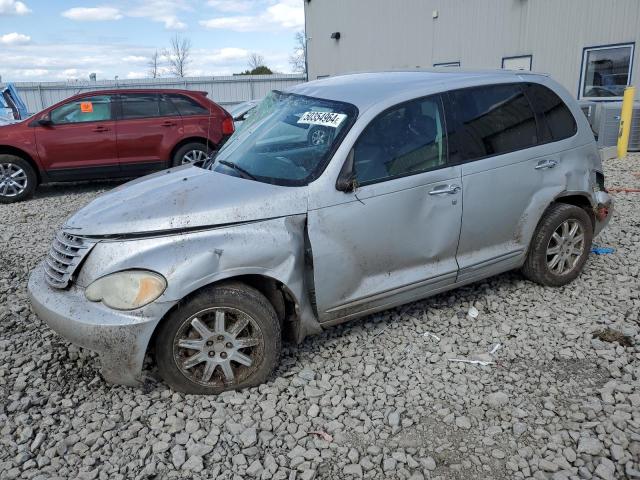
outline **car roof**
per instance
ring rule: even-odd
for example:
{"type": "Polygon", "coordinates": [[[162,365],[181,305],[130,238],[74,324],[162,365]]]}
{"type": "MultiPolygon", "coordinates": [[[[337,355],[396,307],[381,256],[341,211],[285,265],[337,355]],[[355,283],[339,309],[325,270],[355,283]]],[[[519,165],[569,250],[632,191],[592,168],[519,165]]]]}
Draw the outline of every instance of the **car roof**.
{"type": "Polygon", "coordinates": [[[382,103],[400,93],[406,95],[413,92],[418,96],[429,90],[437,91],[465,87],[493,82],[521,81],[524,74],[531,77],[547,75],[521,71],[497,70],[467,70],[454,67],[443,67],[425,70],[370,72],[348,74],[325,78],[294,86],[286,92],[314,97],[350,103],[356,106],[361,112],[378,103],[382,103]]]}
{"type": "Polygon", "coordinates": [[[77,94],[74,96],[98,95],[103,94],[107,95],[108,94],[110,95],[122,93],[176,93],[192,95],[202,95],[208,93],[203,91],[188,90],[182,89],[168,89],[146,88],[131,88],[127,89],[121,88],[119,89],[112,89],[98,90],[83,92],[77,94]]]}

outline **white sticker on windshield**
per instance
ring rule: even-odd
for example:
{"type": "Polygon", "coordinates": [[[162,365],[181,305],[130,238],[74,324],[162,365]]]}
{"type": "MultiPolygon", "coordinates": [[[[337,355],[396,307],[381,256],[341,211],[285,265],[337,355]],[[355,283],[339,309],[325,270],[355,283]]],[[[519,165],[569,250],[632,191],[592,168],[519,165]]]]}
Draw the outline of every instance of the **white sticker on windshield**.
{"type": "Polygon", "coordinates": [[[336,128],[344,121],[347,116],[346,114],[327,112],[318,112],[310,111],[304,113],[298,121],[297,124],[304,124],[319,125],[336,128]]]}

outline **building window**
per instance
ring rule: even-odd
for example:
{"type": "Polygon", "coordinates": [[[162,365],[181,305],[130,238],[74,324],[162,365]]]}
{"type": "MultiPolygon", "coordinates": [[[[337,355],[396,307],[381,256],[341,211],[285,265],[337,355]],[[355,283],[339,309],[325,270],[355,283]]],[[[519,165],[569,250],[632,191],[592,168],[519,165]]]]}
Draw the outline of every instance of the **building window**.
{"type": "Polygon", "coordinates": [[[435,63],[434,62],[433,67],[459,67],[461,66],[460,61],[455,61],[453,62],[449,62],[435,63]]]}
{"type": "Polygon", "coordinates": [[[522,56],[502,57],[502,69],[511,70],[518,70],[531,71],[532,67],[532,55],[520,55],[522,56]]]}
{"type": "Polygon", "coordinates": [[[617,99],[622,98],[625,87],[630,84],[634,51],[635,44],[623,44],[584,48],[583,54],[579,98],[588,99],[617,99]]]}

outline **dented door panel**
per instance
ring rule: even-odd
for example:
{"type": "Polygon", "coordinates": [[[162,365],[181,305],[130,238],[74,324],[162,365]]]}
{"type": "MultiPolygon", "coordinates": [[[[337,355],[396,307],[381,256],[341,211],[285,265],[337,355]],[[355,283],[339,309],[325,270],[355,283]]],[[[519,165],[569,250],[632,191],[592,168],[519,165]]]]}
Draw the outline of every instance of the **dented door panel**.
{"type": "Polygon", "coordinates": [[[438,186],[452,184],[460,185],[460,167],[448,167],[440,170],[392,180],[359,188],[355,194],[344,194],[344,203],[309,211],[309,234],[313,258],[313,265],[318,316],[322,322],[352,316],[391,304],[401,298],[405,301],[425,296],[429,293],[455,281],[458,266],[455,257],[462,212],[461,194],[429,195],[438,186]]]}

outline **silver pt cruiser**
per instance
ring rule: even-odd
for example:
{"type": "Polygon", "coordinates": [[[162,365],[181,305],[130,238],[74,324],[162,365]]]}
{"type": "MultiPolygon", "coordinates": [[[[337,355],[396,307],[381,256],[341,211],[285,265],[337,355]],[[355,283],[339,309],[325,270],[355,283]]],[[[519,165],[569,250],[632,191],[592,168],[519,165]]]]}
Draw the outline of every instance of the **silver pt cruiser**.
{"type": "Polygon", "coordinates": [[[547,286],[563,286],[577,277],[586,262],[593,239],[611,218],[612,202],[605,188],[601,163],[588,122],[569,93],[547,76],[512,72],[399,72],[356,74],[315,81],[268,95],[206,168],[180,167],[135,180],[99,197],[71,217],[56,236],[46,259],[30,276],[29,290],[34,310],[52,328],[72,342],[99,353],[106,380],[134,386],[141,381],[144,356],[151,353],[164,380],[175,390],[193,393],[213,393],[256,385],[266,380],[278,362],[283,336],[297,341],[340,322],[425,297],[519,267],[527,278],[547,286]]]}

